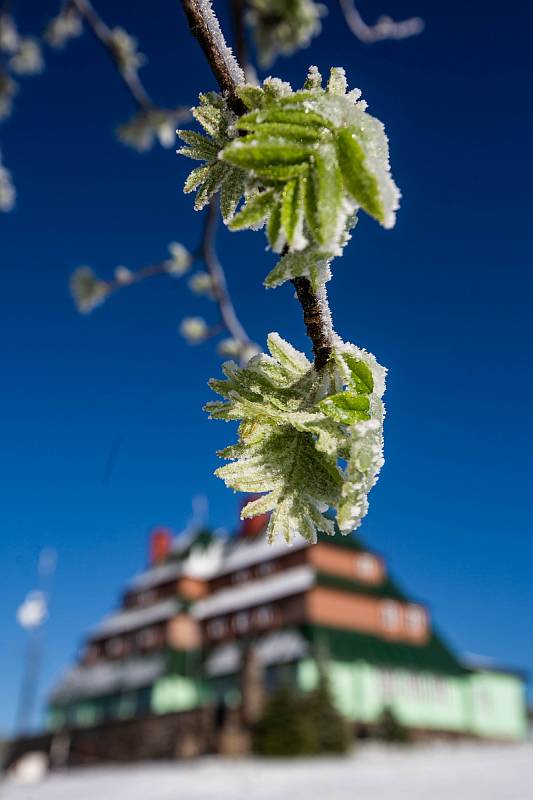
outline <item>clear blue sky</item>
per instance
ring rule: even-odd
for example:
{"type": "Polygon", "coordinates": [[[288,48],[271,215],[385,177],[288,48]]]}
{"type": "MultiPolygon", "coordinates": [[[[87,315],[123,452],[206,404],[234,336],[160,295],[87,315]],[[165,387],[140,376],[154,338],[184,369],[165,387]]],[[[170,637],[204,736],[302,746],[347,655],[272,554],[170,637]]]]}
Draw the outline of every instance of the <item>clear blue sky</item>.
{"type": "MultiPolygon", "coordinates": [[[[531,495],[532,388],[531,255],[532,10],[524,3],[382,1],[359,3],[366,16],[424,14],[428,27],[421,37],[401,43],[361,46],[347,31],[333,2],[321,36],[309,50],[276,62],[272,72],[299,85],[309,63],[346,66],[351,84],[361,87],[372,111],[386,122],[391,141],[393,172],[405,196],[395,230],[388,232],[362,219],[342,261],[336,262],[330,292],[336,327],[343,337],[371,350],[389,370],[386,464],[361,533],[389,558],[392,570],[416,596],[427,602],[438,623],[458,649],[491,655],[502,663],[533,669],[531,495]]],[[[59,54],[48,52],[46,74],[25,81],[13,118],[0,129],[0,144],[20,191],[17,211],[0,219],[1,464],[0,729],[11,726],[25,640],[15,623],[15,609],[34,583],[37,554],[45,544],[58,549],[59,563],[47,638],[43,693],[73,656],[83,631],[116,603],[122,583],[145,562],[147,531],[156,524],[184,526],[194,493],[208,494],[213,526],[234,526],[239,500],[213,476],[216,449],[229,443],[230,427],[207,420],[200,407],[211,396],[205,381],[220,370],[212,345],[189,349],[176,334],[180,318],[191,313],[214,317],[214,309],[174,281],[159,279],[125,291],[88,319],[75,313],[66,287],[71,270],[84,262],[107,276],[118,263],[134,268],[163,257],[171,239],[194,246],[201,221],[180,189],[189,165],[164,149],[140,156],[118,144],[111,132],[133,109],[106,56],[88,34],[59,54]],[[107,458],[118,436],[123,441],[110,482],[103,482],[107,458]]],[[[175,0],[147,4],[96,0],[110,21],[137,35],[150,60],[142,75],[154,98],[162,104],[189,103],[214,84],[175,0]]],[[[273,262],[260,235],[222,233],[220,247],[234,299],[251,334],[260,343],[273,328],[302,348],[307,348],[299,309],[288,287],[266,292],[260,283],[273,262]]],[[[21,27],[39,28],[57,3],[21,2],[21,27]]]]}

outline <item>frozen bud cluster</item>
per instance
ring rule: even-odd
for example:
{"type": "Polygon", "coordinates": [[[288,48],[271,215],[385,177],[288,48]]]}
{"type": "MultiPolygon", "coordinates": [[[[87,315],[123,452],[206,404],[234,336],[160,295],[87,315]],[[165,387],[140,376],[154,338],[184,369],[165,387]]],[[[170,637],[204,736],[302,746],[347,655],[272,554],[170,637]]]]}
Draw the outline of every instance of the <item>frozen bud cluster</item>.
{"type": "Polygon", "coordinates": [[[179,331],[189,344],[196,344],[202,342],[207,337],[209,329],[207,324],[203,318],[199,317],[187,317],[182,320],[179,331]]]}
{"type": "Polygon", "coordinates": [[[0,70],[0,121],[9,117],[12,111],[13,99],[18,91],[18,84],[10,77],[8,73],[0,70]]]}
{"type": "Polygon", "coordinates": [[[199,295],[205,295],[211,297],[213,296],[213,281],[210,275],[204,271],[198,271],[192,275],[188,282],[188,285],[191,291],[199,295]]]}
{"type": "Polygon", "coordinates": [[[81,266],[72,275],[70,281],[70,288],[76,307],[80,313],[89,313],[104,302],[110,292],[110,288],[108,283],[98,278],[91,268],[87,266],[81,266]]]}
{"type": "Polygon", "coordinates": [[[19,40],[19,46],[9,60],[9,65],[12,71],[21,75],[34,75],[43,71],[44,67],[44,62],[42,54],[42,50],[38,40],[30,37],[24,37],[19,40]]]}
{"type": "Polygon", "coordinates": [[[68,41],[81,35],[83,31],[83,24],[79,15],[75,9],[71,8],[64,8],[58,15],[49,22],[44,32],[44,39],[50,46],[58,49],[64,47],[68,41]]]}
{"type": "Polygon", "coordinates": [[[115,270],[114,275],[116,282],[121,285],[127,285],[133,282],[134,276],[133,272],[125,266],[117,266],[115,270]]]}
{"type": "Polygon", "coordinates": [[[116,60],[120,69],[124,71],[136,71],[144,64],[146,60],[144,55],[137,50],[137,40],[120,27],[115,27],[111,32],[111,46],[116,60]]]}
{"type": "Polygon", "coordinates": [[[260,64],[264,67],[269,67],[279,54],[290,55],[297,50],[308,46],[313,38],[321,32],[321,18],[328,12],[325,6],[312,0],[249,0],[248,7],[247,20],[252,30],[259,57],[260,64]]]}
{"type": "Polygon", "coordinates": [[[15,52],[19,45],[19,36],[15,22],[12,16],[4,13],[0,15],[0,52],[10,54],[15,52]]]}
{"type": "Polygon", "coordinates": [[[4,167],[0,160],[0,211],[5,212],[11,211],[14,207],[16,199],[16,192],[13,184],[11,180],[11,175],[8,169],[4,167]]]}
{"type": "Polygon", "coordinates": [[[168,273],[174,276],[179,277],[188,271],[192,263],[192,257],[188,250],[180,243],[176,242],[171,242],[168,247],[171,256],[172,257],[165,262],[165,268],[168,273]]]}
{"type": "Polygon", "coordinates": [[[175,141],[174,112],[158,109],[152,109],[148,111],[140,111],[123,124],[118,127],[116,132],[120,141],[138,151],[143,152],[150,150],[157,141],[165,148],[172,147],[175,141]]]}

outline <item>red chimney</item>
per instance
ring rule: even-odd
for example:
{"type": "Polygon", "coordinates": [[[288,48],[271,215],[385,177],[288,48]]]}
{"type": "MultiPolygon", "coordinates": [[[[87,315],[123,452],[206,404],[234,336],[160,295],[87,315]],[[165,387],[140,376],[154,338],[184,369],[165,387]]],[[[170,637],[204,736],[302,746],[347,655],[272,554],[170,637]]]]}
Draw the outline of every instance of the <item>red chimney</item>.
{"type": "Polygon", "coordinates": [[[170,551],[172,542],[172,534],[168,528],[155,528],[150,535],[149,554],[149,562],[152,566],[164,562],[165,561],[170,551]]]}
{"type": "MultiPolygon", "coordinates": [[[[263,533],[264,532],[270,518],[270,512],[256,516],[256,517],[244,519],[241,524],[237,534],[239,538],[248,537],[252,538],[263,533]]],[[[241,503],[241,508],[249,502],[258,498],[261,495],[250,495],[241,503]]]]}

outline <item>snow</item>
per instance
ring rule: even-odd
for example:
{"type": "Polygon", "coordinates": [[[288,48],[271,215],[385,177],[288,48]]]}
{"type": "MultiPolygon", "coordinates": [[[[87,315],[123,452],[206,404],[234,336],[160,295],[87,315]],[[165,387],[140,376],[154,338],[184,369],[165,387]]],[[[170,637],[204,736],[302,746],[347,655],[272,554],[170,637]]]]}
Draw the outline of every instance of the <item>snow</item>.
{"type": "Polygon", "coordinates": [[[197,761],[71,770],[63,774],[57,773],[34,785],[17,785],[11,778],[3,785],[3,800],[94,800],[99,797],[117,800],[233,800],[279,800],[295,796],[311,800],[354,800],[358,798],[362,800],[533,800],[533,745],[529,743],[510,745],[463,743],[433,745],[411,749],[388,749],[378,745],[360,746],[352,756],[345,759],[312,759],[288,761],[237,760],[206,758],[197,761]]]}
{"type": "Polygon", "coordinates": [[[203,619],[230,612],[238,609],[251,607],[280,598],[303,592],[313,584],[315,576],[314,569],[306,565],[287,570],[269,577],[239,586],[223,589],[196,603],[192,610],[192,614],[198,619],[203,619]]]}
{"type": "Polygon", "coordinates": [[[103,661],[91,666],[76,666],[67,672],[54,690],[50,699],[55,702],[70,700],[74,698],[79,699],[109,693],[119,690],[133,689],[149,685],[164,673],[166,666],[165,658],[160,655],[152,657],[143,657],[117,661],[103,661]]]}
{"type": "Polygon", "coordinates": [[[90,631],[90,639],[93,640],[133,630],[172,618],[179,612],[182,606],[175,598],[173,598],[142,608],[115,612],[104,618],[101,623],[90,631]]]}

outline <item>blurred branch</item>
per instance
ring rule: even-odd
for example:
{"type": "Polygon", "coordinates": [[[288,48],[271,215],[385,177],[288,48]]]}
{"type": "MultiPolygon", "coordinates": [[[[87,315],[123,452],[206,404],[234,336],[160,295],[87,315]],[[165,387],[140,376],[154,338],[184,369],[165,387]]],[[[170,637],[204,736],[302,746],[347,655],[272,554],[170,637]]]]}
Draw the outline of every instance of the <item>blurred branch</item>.
{"type": "Polygon", "coordinates": [[[250,345],[250,339],[237,316],[228,290],[224,271],[216,253],[215,238],[218,219],[218,194],[210,201],[202,237],[199,252],[207,268],[213,284],[212,288],[213,296],[219,307],[221,321],[232,337],[242,345],[250,345]]]}
{"type": "MultiPolygon", "coordinates": [[[[158,261],[133,271],[123,267],[116,267],[114,279],[106,281],[98,278],[89,267],[81,267],[72,275],[71,288],[78,309],[83,313],[88,313],[121,289],[162,274],[180,276],[188,272],[193,265],[201,262],[205,264],[208,273],[198,273],[191,279],[190,288],[194,291],[201,291],[191,284],[195,277],[205,277],[208,286],[202,286],[201,293],[207,294],[217,305],[219,313],[219,322],[209,327],[196,317],[196,334],[195,341],[203,341],[226,331],[238,346],[238,350],[244,354],[255,346],[237,316],[227,285],[225,274],[216,252],[215,241],[218,218],[218,196],[210,202],[199,244],[193,254],[188,253],[181,245],[170,246],[180,249],[180,260],[176,263],[175,258],[158,261]],[[201,323],[201,333],[199,328],[197,323],[201,323]]],[[[193,337],[183,333],[188,338],[193,341],[193,337]]]]}
{"type": "Polygon", "coordinates": [[[424,21],[419,17],[414,17],[401,21],[395,21],[387,16],[381,16],[375,24],[371,26],[365,23],[353,0],[339,0],[340,7],[350,31],[363,43],[372,43],[385,40],[401,40],[421,33],[424,27],[424,21]]]}
{"type": "MultiPolygon", "coordinates": [[[[75,10],[90,28],[96,38],[107,51],[116,67],[122,80],[133,99],[141,111],[146,112],[154,111],[157,107],[151,99],[139,76],[139,64],[133,60],[129,63],[125,62],[121,55],[120,49],[117,43],[116,34],[103,20],[89,0],[67,0],[65,8],[75,10]]],[[[185,106],[180,106],[173,110],[175,122],[189,117],[189,109],[185,106]]]]}

